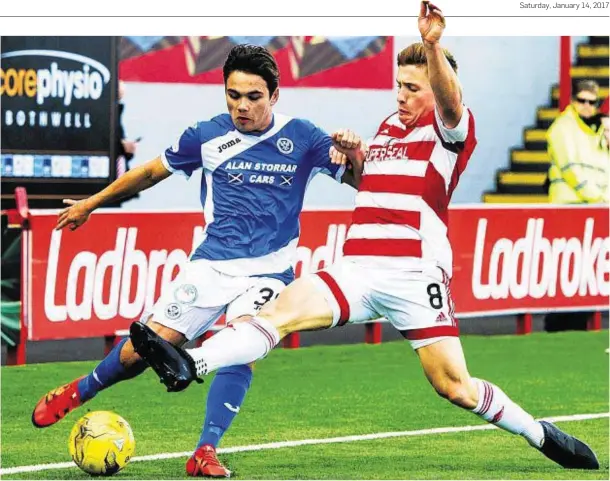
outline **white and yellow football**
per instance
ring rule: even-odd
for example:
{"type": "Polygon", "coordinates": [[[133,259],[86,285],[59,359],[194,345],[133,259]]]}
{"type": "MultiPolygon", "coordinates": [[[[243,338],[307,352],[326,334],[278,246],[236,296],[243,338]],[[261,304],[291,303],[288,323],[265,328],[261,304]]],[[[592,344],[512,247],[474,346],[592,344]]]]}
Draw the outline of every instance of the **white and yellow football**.
{"type": "Polygon", "coordinates": [[[107,411],[95,411],[87,414],[77,421],[72,429],[68,443],[70,455],[77,466],[91,475],[111,476],[124,468],[129,462],[135,450],[135,439],[131,428],[127,421],[115,413],[107,411]]]}

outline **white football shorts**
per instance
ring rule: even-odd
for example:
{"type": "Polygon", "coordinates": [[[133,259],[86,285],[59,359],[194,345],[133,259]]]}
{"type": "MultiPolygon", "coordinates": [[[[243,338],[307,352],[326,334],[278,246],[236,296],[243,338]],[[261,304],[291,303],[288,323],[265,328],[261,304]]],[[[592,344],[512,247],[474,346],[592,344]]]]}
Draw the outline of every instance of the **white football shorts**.
{"type": "Polygon", "coordinates": [[[176,278],[169,284],[151,310],[142,316],[143,321],[150,319],[158,323],[182,333],[189,340],[195,339],[211,328],[224,313],[228,321],[243,315],[255,315],[266,302],[276,298],[286,285],[278,279],[266,277],[231,276],[220,272],[212,267],[213,263],[205,259],[187,261],[176,278]]]}
{"type": "Polygon", "coordinates": [[[381,318],[385,318],[409,340],[414,350],[446,338],[460,335],[454,314],[454,304],[451,296],[449,277],[440,267],[432,266],[408,270],[364,266],[348,258],[343,258],[331,266],[309,276],[328,301],[333,311],[333,327],[351,323],[362,323],[381,318]]]}

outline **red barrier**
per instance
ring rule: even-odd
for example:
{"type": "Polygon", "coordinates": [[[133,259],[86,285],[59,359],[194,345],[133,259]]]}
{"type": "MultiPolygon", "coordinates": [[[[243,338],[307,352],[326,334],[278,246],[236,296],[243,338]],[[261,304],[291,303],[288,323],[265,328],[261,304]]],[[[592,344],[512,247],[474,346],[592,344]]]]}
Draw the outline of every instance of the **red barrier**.
{"type": "Polygon", "coordinates": [[[382,340],[382,325],[378,322],[369,323],[365,324],[365,343],[370,344],[380,344],[382,340]]]}
{"type": "MultiPolygon", "coordinates": [[[[127,212],[123,210],[103,210],[94,214],[86,225],[76,231],[54,231],[57,212],[33,211],[29,212],[30,230],[24,232],[23,312],[28,341],[41,340],[115,336],[154,304],[161,291],[175,276],[201,235],[203,225],[201,212],[127,212]]],[[[608,209],[603,207],[516,206],[454,207],[450,210],[449,230],[454,252],[454,272],[452,287],[458,317],[468,317],[502,314],[531,314],[536,312],[607,309],[610,289],[610,239],[608,235],[608,209]]],[[[302,233],[298,250],[297,274],[314,271],[331,263],[342,255],[342,246],[351,217],[351,211],[304,211],[301,217],[302,233]]],[[[381,342],[380,326],[367,328],[367,342],[381,342]]],[[[525,333],[532,329],[524,317],[518,331],[525,333]]],[[[288,347],[298,347],[298,335],[283,343],[288,347]]],[[[598,316],[590,322],[590,328],[599,328],[600,322],[598,316]]]]}
{"type": "Polygon", "coordinates": [[[571,36],[560,36],[560,67],[559,90],[559,107],[560,113],[569,105],[571,96],[572,83],[571,74],[572,59],[571,44],[571,36]]]}
{"type": "Polygon", "coordinates": [[[291,349],[298,348],[300,345],[300,334],[299,332],[295,332],[288,335],[283,339],[282,344],[284,348],[291,349]]]}
{"type": "Polygon", "coordinates": [[[592,330],[597,331],[601,330],[601,320],[602,322],[601,316],[601,312],[599,311],[595,311],[597,312],[592,313],[587,322],[587,330],[592,330]]]}

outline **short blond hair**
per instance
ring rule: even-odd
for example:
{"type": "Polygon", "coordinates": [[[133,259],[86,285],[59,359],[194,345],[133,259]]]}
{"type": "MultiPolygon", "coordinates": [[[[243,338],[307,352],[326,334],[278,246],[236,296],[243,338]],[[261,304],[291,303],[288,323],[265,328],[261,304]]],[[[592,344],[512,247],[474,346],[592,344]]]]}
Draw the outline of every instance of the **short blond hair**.
{"type": "MultiPolygon", "coordinates": [[[[397,57],[397,63],[398,67],[408,65],[423,66],[427,66],[427,58],[423,43],[419,42],[420,43],[415,43],[407,47],[400,52],[397,57]]],[[[454,72],[457,73],[458,67],[457,63],[454,57],[447,49],[443,49],[443,52],[454,72]]]]}

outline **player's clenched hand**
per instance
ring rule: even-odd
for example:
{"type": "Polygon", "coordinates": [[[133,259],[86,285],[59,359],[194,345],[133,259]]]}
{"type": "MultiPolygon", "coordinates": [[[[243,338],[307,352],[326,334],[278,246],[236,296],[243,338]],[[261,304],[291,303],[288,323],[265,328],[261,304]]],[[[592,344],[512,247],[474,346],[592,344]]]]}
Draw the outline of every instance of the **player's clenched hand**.
{"type": "Polygon", "coordinates": [[[331,135],[334,149],[340,153],[345,154],[349,160],[354,161],[354,160],[363,161],[366,153],[366,146],[360,137],[349,129],[340,129],[331,135]]]}
{"type": "Polygon", "coordinates": [[[359,136],[352,131],[348,129],[340,129],[331,135],[332,140],[335,147],[339,147],[346,150],[350,150],[360,146],[361,140],[359,136]]]}
{"type": "Polygon", "coordinates": [[[74,230],[87,221],[91,212],[87,205],[86,199],[78,201],[70,199],[64,199],[63,203],[69,206],[60,211],[57,223],[55,230],[60,230],[69,225],[71,230],[74,230]]]}
{"type": "Polygon", "coordinates": [[[420,12],[418,20],[418,25],[421,36],[424,43],[431,44],[437,43],[441,37],[445,27],[445,19],[440,9],[428,1],[426,0],[422,0],[420,7],[420,12]]]}

